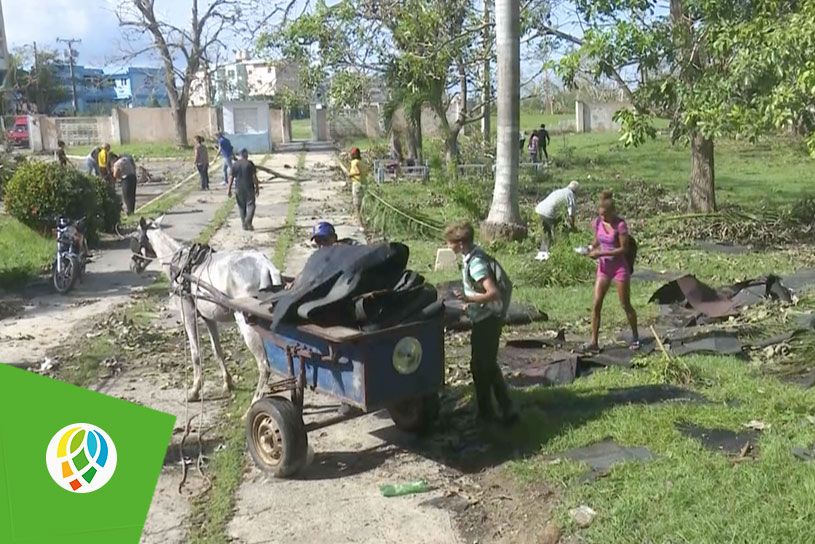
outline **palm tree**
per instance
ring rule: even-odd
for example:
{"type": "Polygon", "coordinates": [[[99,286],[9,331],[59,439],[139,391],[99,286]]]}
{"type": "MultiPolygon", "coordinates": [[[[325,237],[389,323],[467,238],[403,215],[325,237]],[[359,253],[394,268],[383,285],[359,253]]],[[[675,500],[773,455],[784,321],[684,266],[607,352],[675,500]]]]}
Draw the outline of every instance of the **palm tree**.
{"type": "Polygon", "coordinates": [[[520,7],[519,0],[496,0],[495,5],[498,74],[497,81],[497,105],[498,113],[496,167],[496,176],[491,207],[486,221],[481,226],[482,236],[487,239],[502,238],[517,240],[525,237],[527,232],[520,215],[518,185],[519,142],[520,88],[520,7]]]}

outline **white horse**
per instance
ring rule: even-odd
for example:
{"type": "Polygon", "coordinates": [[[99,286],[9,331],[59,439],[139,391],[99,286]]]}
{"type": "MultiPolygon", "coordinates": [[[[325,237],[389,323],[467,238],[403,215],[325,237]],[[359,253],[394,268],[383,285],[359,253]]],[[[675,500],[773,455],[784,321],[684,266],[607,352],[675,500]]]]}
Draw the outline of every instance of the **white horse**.
{"type": "MultiPolygon", "coordinates": [[[[260,399],[270,372],[262,338],[247,322],[243,314],[206,300],[198,300],[177,294],[177,289],[183,279],[179,278],[171,287],[171,296],[178,305],[190,346],[194,375],[192,387],[188,392],[188,400],[198,402],[203,384],[199,338],[197,334],[197,316],[201,317],[208,331],[223,377],[223,389],[226,394],[233,388],[232,379],[226,367],[223,350],[220,343],[217,323],[235,320],[247,346],[257,361],[259,377],[252,403],[260,399]]],[[[203,261],[191,268],[190,275],[211,285],[230,298],[249,297],[283,283],[280,272],[264,253],[254,250],[216,251],[209,253],[203,261]]],[[[160,229],[162,217],[149,224],[142,218],[135,234],[139,249],[135,248],[131,268],[140,275],[152,260],[159,260],[165,274],[172,281],[171,265],[178,266],[188,257],[190,247],[174,239],[160,229]]],[[[193,295],[206,292],[191,281],[189,290],[193,295]]]]}

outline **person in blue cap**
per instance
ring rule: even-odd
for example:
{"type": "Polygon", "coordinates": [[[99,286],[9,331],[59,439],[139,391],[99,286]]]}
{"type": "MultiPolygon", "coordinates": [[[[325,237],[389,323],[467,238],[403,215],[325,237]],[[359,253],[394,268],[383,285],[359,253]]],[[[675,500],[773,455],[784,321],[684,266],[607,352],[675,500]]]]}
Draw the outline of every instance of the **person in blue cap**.
{"type": "MultiPolygon", "coordinates": [[[[321,221],[312,227],[312,231],[310,240],[320,249],[337,245],[358,245],[359,243],[355,240],[350,238],[338,239],[335,228],[330,222],[325,221],[321,221]]],[[[294,285],[296,278],[286,284],[285,289],[290,290],[294,285]]]]}
{"type": "MultiPolygon", "coordinates": [[[[358,245],[357,241],[350,238],[338,239],[334,226],[330,223],[326,221],[319,221],[312,229],[311,239],[319,249],[325,248],[337,245],[358,245]]],[[[337,413],[342,416],[347,416],[354,415],[359,412],[359,409],[346,403],[341,403],[337,413]]],[[[296,279],[286,285],[285,289],[291,289],[296,279]]]]}
{"type": "Polygon", "coordinates": [[[228,184],[229,175],[233,164],[233,155],[234,153],[232,144],[226,137],[223,132],[219,132],[217,136],[217,149],[223,160],[223,175],[224,179],[223,184],[224,186],[228,184]]]}
{"type": "Polygon", "coordinates": [[[330,223],[326,221],[321,221],[312,228],[311,240],[316,244],[318,248],[329,247],[337,244],[346,245],[358,245],[357,241],[350,238],[338,239],[334,226],[330,223]]]}

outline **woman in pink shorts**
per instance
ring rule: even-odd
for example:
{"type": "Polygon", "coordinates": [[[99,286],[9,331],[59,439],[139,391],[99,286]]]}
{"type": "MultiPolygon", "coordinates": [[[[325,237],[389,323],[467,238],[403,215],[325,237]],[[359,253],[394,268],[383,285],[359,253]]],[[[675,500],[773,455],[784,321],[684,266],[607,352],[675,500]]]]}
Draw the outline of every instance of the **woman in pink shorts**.
{"type": "Polygon", "coordinates": [[[629,236],[626,222],[616,214],[611,191],[602,191],[598,209],[598,216],[592,223],[595,233],[595,239],[588,256],[598,261],[598,266],[594,294],[592,313],[592,332],[591,343],[586,347],[590,350],[598,350],[598,339],[603,301],[613,279],[615,283],[620,301],[631,327],[633,340],[630,347],[635,350],[640,348],[637,324],[637,315],[630,301],[630,270],[626,254],[628,250],[629,236]]]}

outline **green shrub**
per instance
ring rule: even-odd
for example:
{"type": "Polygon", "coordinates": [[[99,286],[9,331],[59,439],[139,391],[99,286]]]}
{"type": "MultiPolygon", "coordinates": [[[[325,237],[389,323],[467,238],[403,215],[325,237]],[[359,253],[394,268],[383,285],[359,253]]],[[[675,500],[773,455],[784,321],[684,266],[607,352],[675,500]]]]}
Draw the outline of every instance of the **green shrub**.
{"type": "Polygon", "coordinates": [[[122,198],[116,191],[115,186],[98,177],[93,176],[89,177],[96,187],[101,223],[101,228],[103,232],[114,232],[116,225],[121,221],[122,203],[122,198]]]}
{"type": "Polygon", "coordinates": [[[515,274],[521,284],[533,285],[537,287],[554,286],[565,286],[591,282],[595,277],[597,265],[596,261],[582,255],[577,254],[574,250],[578,245],[585,245],[591,241],[589,236],[583,233],[579,234],[568,234],[559,232],[556,237],[556,243],[551,249],[551,255],[549,260],[542,263],[532,260],[530,256],[540,241],[540,237],[529,238],[522,244],[514,244],[524,249],[524,258],[518,264],[515,274]]]}
{"type": "Polygon", "coordinates": [[[88,218],[86,235],[90,243],[97,242],[100,230],[112,230],[119,219],[121,211],[121,201],[113,188],[107,186],[106,182],[98,178],[87,176],[70,167],[61,167],[57,163],[36,161],[23,164],[5,186],[5,205],[8,213],[23,223],[40,232],[47,233],[53,228],[57,217],[66,216],[75,219],[85,216],[88,218]]]}
{"type": "Polygon", "coordinates": [[[0,199],[2,199],[4,186],[11,178],[15,172],[22,164],[26,162],[25,158],[21,156],[3,152],[0,152],[0,199]]]}

